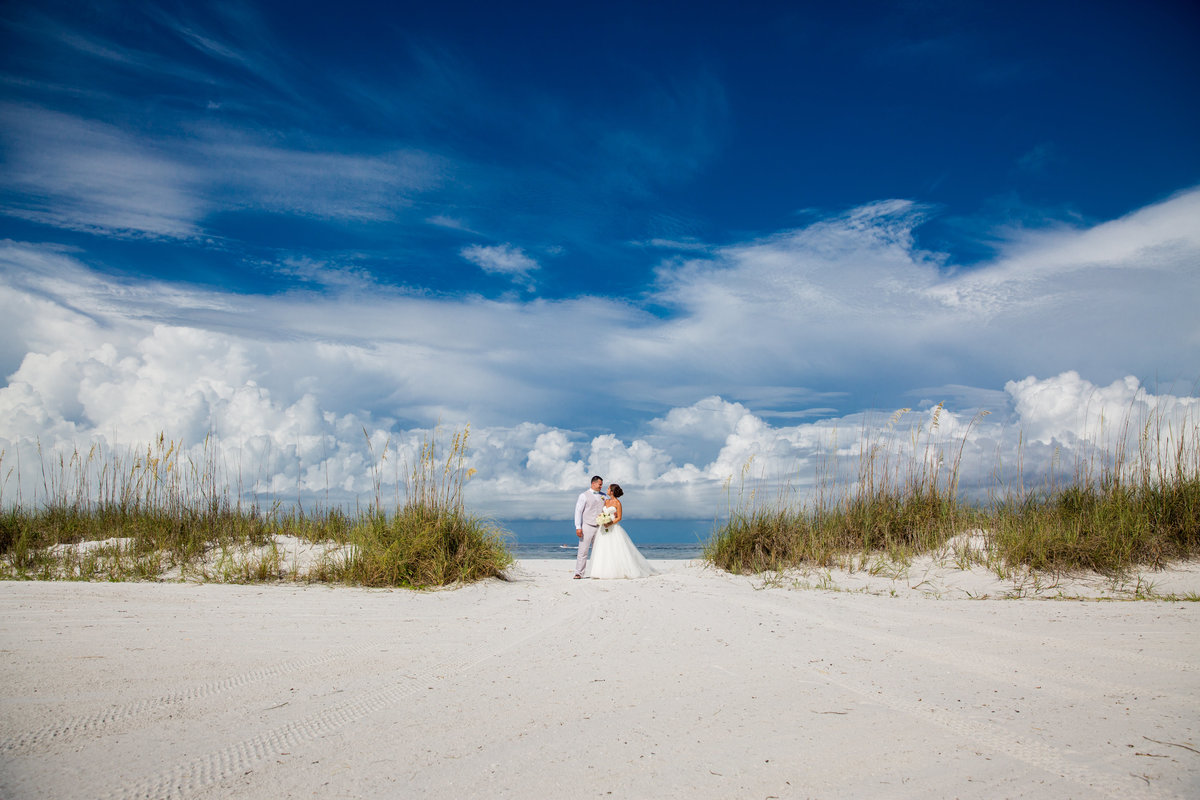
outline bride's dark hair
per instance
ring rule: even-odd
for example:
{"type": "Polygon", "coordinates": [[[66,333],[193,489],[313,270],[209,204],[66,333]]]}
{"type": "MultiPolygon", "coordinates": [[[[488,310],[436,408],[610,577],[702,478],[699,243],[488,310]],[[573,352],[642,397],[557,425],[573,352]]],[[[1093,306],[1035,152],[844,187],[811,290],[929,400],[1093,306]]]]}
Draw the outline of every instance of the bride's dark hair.
{"type": "Polygon", "coordinates": [[[623,491],[618,484],[612,483],[609,487],[609,495],[615,498],[619,498],[623,495],[623,491]]]}

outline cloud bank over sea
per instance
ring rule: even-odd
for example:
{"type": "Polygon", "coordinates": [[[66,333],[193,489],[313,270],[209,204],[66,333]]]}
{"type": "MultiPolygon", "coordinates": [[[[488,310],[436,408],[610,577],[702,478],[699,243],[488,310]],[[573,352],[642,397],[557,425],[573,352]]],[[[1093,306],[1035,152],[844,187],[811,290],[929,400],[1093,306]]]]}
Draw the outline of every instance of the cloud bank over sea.
{"type": "MultiPolygon", "coordinates": [[[[1194,422],[1200,346],[1200,190],[1192,189],[1109,222],[1000,231],[995,258],[965,266],[921,246],[917,230],[932,211],[908,200],[871,203],[762,238],[666,254],[641,297],[606,292],[602,278],[593,294],[559,299],[438,295],[388,286],[365,270],[298,264],[321,279],[320,290],[250,293],[115,273],[67,246],[7,240],[0,244],[0,369],[0,431],[6,502],[16,494],[15,454],[22,458],[21,494],[30,498],[41,484],[35,453],[143,446],[163,435],[199,456],[207,440],[252,495],[351,502],[372,495],[377,469],[392,477],[415,460],[417,443],[437,425],[448,431],[471,424],[469,503],[479,512],[516,519],[562,516],[572,494],[595,472],[626,486],[639,516],[708,518],[723,507],[725,484],[744,475],[805,490],[837,457],[843,465],[869,441],[911,451],[911,438],[963,445],[963,486],[981,485],[1001,463],[1034,481],[1053,467],[1067,470],[1094,447],[1111,448],[1148,419],[1177,433],[1184,417],[1194,422]]],[[[529,280],[537,262],[517,249],[463,252],[482,268],[529,280]]]]}

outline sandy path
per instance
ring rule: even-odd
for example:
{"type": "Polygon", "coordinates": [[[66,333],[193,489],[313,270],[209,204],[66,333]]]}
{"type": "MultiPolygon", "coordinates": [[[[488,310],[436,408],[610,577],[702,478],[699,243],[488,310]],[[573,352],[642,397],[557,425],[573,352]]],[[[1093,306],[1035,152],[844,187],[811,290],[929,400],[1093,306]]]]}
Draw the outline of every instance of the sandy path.
{"type": "Polygon", "coordinates": [[[567,562],[522,562],[513,580],[433,593],[276,585],[0,583],[0,797],[30,797],[649,797],[1196,797],[1200,790],[1200,603],[950,600],[759,588],[754,581],[677,562],[656,562],[666,574],[638,582],[570,581],[567,562]]]}

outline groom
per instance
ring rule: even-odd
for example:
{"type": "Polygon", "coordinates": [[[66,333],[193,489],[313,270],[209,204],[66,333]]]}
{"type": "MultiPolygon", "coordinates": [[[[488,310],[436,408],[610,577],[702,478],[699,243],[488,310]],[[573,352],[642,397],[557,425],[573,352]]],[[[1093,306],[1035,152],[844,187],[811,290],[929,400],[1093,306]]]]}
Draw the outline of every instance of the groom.
{"type": "Polygon", "coordinates": [[[606,497],[601,491],[603,483],[601,476],[592,476],[590,488],[580,494],[575,505],[574,520],[577,536],[580,540],[578,550],[574,579],[582,579],[591,546],[597,534],[596,518],[602,511],[606,497]]]}

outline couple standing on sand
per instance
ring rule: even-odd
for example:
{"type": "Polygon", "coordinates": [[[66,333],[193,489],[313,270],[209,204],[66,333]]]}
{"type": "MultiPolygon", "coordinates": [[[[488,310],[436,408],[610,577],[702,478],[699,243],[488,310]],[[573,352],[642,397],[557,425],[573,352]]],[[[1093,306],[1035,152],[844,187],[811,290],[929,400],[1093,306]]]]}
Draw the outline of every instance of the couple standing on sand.
{"type": "Polygon", "coordinates": [[[620,523],[623,515],[620,499],[624,492],[617,483],[609,483],[607,496],[602,490],[603,482],[601,476],[593,476],[590,488],[580,494],[575,506],[574,521],[579,544],[574,578],[613,579],[646,577],[656,573],[632,542],[620,523]],[[587,562],[591,550],[591,564],[587,562]]]}

